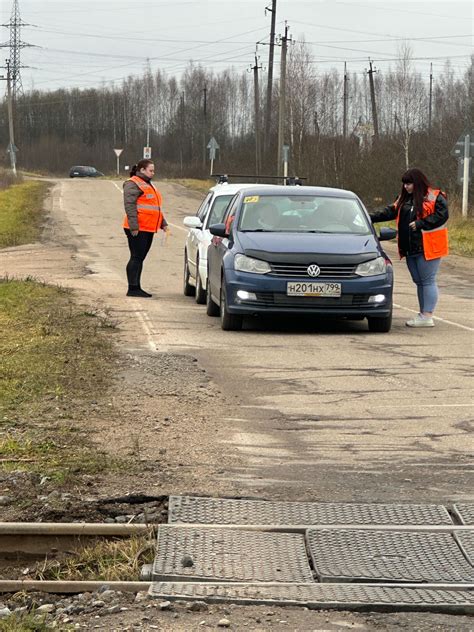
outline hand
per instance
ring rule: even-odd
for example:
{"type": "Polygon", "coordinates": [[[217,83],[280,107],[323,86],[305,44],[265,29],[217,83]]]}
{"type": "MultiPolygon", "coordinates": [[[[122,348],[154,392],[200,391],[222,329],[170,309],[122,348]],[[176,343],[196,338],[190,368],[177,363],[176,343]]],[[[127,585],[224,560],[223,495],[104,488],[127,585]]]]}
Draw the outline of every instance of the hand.
{"type": "Polygon", "coordinates": [[[139,231],[140,230],[131,230],[131,234],[134,238],[135,237],[138,235],[139,231]]]}
{"type": "Polygon", "coordinates": [[[414,221],[410,223],[409,226],[411,230],[417,230],[416,221],[414,221]]]}

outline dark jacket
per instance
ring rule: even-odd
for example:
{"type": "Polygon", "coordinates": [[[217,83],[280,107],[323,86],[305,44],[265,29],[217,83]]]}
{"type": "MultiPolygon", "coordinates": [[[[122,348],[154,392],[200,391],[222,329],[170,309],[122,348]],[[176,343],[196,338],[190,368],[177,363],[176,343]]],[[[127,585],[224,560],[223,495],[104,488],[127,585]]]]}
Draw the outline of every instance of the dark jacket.
{"type": "MultiPolygon", "coordinates": [[[[398,245],[401,256],[423,254],[422,229],[428,230],[440,227],[447,221],[449,216],[446,198],[440,193],[436,199],[434,213],[422,219],[417,219],[413,204],[412,196],[408,198],[400,210],[400,215],[398,223],[398,245]],[[409,224],[416,220],[416,230],[409,229],[409,224]]],[[[393,220],[397,218],[397,210],[394,202],[381,211],[369,214],[373,223],[393,220]]]]}
{"type": "MultiPolygon", "coordinates": [[[[142,194],[142,192],[135,182],[128,180],[123,183],[124,206],[128,219],[130,230],[133,231],[138,230],[137,205],[137,200],[142,194]]],[[[150,179],[143,175],[137,173],[136,175],[146,182],[153,185],[150,179]]],[[[168,225],[166,220],[163,215],[162,229],[168,225]]]]}

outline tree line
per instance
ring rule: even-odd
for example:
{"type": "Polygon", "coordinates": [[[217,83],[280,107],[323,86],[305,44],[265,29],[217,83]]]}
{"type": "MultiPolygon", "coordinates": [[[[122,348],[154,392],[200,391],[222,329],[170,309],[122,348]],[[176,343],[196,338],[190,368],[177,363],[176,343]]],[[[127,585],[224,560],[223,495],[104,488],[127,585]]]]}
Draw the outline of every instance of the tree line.
{"type": "MultiPolygon", "coordinates": [[[[117,164],[113,148],[122,148],[121,165],[132,164],[141,158],[148,136],[160,175],[167,177],[202,177],[210,173],[206,144],[213,135],[220,145],[214,170],[229,173],[255,173],[255,122],[253,80],[251,74],[230,69],[214,72],[191,62],[179,79],[162,71],[145,70],[142,76],[129,77],[119,85],[112,84],[90,89],[32,90],[19,97],[15,104],[15,136],[19,168],[66,175],[72,164],[91,164],[106,173],[113,173],[117,164]]],[[[463,130],[472,128],[474,119],[474,56],[463,76],[456,74],[448,62],[437,76],[430,93],[430,86],[415,67],[409,47],[404,45],[394,68],[373,74],[379,138],[374,138],[373,115],[368,72],[352,73],[346,77],[337,69],[323,71],[316,65],[306,44],[301,42],[290,48],[287,68],[284,142],[290,146],[289,172],[307,178],[307,183],[348,188],[362,196],[368,203],[394,194],[398,188],[401,174],[408,166],[418,166],[428,173],[433,182],[452,192],[457,190],[457,160],[449,154],[463,130]],[[344,82],[347,92],[344,126],[344,82]]],[[[277,174],[277,139],[279,92],[276,80],[272,96],[272,117],[269,137],[265,139],[261,173],[277,174]]],[[[0,144],[8,145],[7,105],[5,100],[0,109],[0,144]]],[[[260,115],[262,124],[266,89],[265,75],[260,76],[260,115]]],[[[5,153],[3,163],[8,166],[8,157],[5,153]]]]}

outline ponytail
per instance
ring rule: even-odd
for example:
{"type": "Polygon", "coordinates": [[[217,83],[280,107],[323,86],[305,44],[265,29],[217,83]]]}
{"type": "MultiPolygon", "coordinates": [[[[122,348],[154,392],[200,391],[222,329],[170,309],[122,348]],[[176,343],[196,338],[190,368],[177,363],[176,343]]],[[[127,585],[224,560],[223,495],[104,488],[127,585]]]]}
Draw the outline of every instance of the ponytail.
{"type": "Polygon", "coordinates": [[[132,177],[136,175],[138,169],[138,165],[136,164],[134,164],[131,168],[129,174],[130,172],[130,176],[132,177]]]}

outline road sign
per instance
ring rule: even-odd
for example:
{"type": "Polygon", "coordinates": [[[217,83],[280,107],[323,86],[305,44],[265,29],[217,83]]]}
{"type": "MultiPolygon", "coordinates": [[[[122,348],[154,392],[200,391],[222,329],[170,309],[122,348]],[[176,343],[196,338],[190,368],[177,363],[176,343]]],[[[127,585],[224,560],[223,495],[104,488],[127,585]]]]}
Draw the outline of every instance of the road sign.
{"type": "Polygon", "coordinates": [[[144,147],[143,150],[143,159],[151,159],[152,152],[152,148],[150,147],[144,147]]]}
{"type": "Polygon", "coordinates": [[[451,153],[452,156],[460,158],[464,158],[464,153],[465,139],[468,134],[470,137],[470,151],[469,155],[472,156],[474,155],[474,129],[469,132],[465,132],[460,136],[452,150],[451,153]]]}
{"type": "Polygon", "coordinates": [[[220,148],[220,147],[215,138],[211,136],[211,138],[207,145],[207,149],[209,150],[209,158],[212,162],[216,157],[216,150],[220,148]]]}
{"type": "Polygon", "coordinates": [[[123,151],[123,149],[114,149],[115,154],[118,158],[120,156],[123,151]]]}
{"type": "Polygon", "coordinates": [[[210,174],[214,173],[213,172],[213,163],[216,157],[216,150],[220,148],[220,147],[215,138],[211,136],[211,138],[207,145],[207,149],[209,150],[209,159],[211,162],[210,174]]]}

